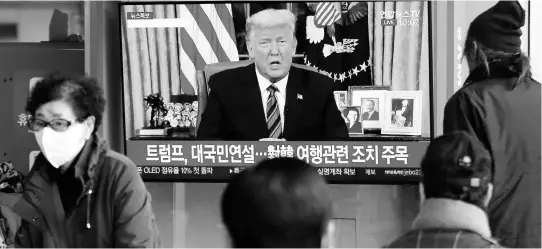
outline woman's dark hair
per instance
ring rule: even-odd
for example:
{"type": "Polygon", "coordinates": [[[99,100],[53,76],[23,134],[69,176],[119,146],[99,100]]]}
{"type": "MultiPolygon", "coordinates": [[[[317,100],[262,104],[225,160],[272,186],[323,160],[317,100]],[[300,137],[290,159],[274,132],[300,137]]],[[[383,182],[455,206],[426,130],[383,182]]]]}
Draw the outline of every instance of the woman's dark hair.
{"type": "Polygon", "coordinates": [[[491,73],[490,64],[494,62],[507,62],[513,70],[519,73],[518,79],[516,85],[520,83],[525,77],[530,77],[531,73],[530,68],[530,62],[529,57],[522,53],[512,53],[494,50],[486,47],[472,37],[467,37],[463,54],[463,56],[467,58],[478,66],[483,66],[488,77],[491,73]]]}
{"type": "Polygon", "coordinates": [[[487,196],[488,190],[489,179],[485,177],[480,179],[480,187],[465,187],[461,185],[456,183],[452,180],[440,178],[431,179],[431,175],[425,177],[423,182],[424,186],[424,191],[426,198],[443,198],[462,201],[477,206],[482,209],[486,209],[485,204],[485,200],[487,196]]]}
{"type": "Polygon", "coordinates": [[[233,177],[223,193],[221,203],[221,211],[222,219],[229,233],[234,248],[321,248],[322,237],[326,232],[328,223],[332,217],[332,199],[325,179],[319,175],[316,169],[304,161],[293,158],[276,158],[265,160],[233,177]]]}
{"type": "Polygon", "coordinates": [[[360,112],[357,108],[353,107],[346,107],[343,111],[343,115],[346,117],[350,111],[355,111],[357,114],[359,120],[360,117],[360,112]]]}
{"type": "Polygon", "coordinates": [[[47,103],[58,100],[63,100],[69,103],[73,109],[78,121],[81,122],[85,119],[91,116],[95,116],[95,124],[93,133],[95,133],[101,124],[106,101],[105,102],[103,90],[97,83],[95,79],[88,77],[74,78],[58,73],[52,73],[45,77],[34,86],[28,98],[26,106],[26,111],[34,116],[38,108],[47,103]]]}
{"type": "Polygon", "coordinates": [[[424,187],[426,198],[443,198],[461,201],[472,204],[484,209],[490,183],[493,175],[492,170],[493,160],[490,153],[479,139],[463,131],[453,131],[445,134],[432,140],[421,162],[422,180],[424,187]],[[466,165],[462,160],[467,154],[471,161],[466,165]],[[479,186],[472,186],[472,179],[479,179],[479,186]]]}

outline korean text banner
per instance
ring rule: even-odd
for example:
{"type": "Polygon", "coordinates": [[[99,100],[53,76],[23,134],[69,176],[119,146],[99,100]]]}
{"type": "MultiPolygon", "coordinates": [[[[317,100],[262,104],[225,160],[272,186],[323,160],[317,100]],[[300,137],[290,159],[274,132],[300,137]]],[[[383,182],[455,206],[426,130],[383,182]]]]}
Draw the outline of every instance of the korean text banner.
{"type": "Polygon", "coordinates": [[[225,141],[158,141],[139,140],[135,141],[127,141],[127,155],[139,166],[211,166],[216,167],[251,166],[266,158],[283,157],[294,157],[305,161],[317,167],[343,167],[410,168],[418,168],[429,142],[425,141],[401,141],[388,142],[362,141],[340,142],[243,142],[225,141]]]}

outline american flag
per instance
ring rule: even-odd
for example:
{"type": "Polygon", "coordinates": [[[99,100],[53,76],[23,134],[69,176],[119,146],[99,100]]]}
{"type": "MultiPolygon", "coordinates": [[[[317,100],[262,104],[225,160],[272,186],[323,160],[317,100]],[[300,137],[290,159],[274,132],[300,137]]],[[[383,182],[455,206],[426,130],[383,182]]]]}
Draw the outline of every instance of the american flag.
{"type": "Polygon", "coordinates": [[[328,26],[334,23],[340,19],[341,18],[341,14],[339,10],[334,6],[337,3],[333,2],[320,2],[316,7],[315,15],[314,20],[316,25],[321,26],[328,26]]]}
{"type": "Polygon", "coordinates": [[[237,61],[239,60],[234,29],[231,4],[218,3],[214,4],[181,4],[177,5],[177,10],[178,16],[183,17],[186,21],[184,28],[180,29],[180,50],[179,48],[180,61],[181,91],[185,94],[194,94],[197,90],[196,71],[201,70],[208,64],[220,62],[237,61]]]}

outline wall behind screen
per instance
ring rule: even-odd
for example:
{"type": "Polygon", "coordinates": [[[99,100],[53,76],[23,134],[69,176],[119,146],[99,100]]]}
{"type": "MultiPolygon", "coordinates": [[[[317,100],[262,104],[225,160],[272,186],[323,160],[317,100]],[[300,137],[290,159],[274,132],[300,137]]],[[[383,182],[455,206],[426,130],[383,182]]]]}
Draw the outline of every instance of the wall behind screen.
{"type": "Polygon", "coordinates": [[[16,25],[17,32],[17,36],[4,39],[0,38],[0,42],[36,42],[47,41],[49,38],[49,24],[54,10],[56,9],[68,15],[68,33],[74,32],[82,34],[82,28],[83,23],[79,22],[82,12],[82,1],[65,1],[61,2],[53,1],[0,1],[0,23],[8,23],[16,25]]]}

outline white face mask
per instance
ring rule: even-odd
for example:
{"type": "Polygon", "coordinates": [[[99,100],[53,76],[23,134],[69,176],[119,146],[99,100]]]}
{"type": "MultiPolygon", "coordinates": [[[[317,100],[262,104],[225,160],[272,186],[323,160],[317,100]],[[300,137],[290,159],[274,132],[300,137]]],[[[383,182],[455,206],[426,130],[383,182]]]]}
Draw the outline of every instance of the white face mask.
{"type": "Polygon", "coordinates": [[[82,124],[76,123],[70,126],[66,131],[60,132],[56,131],[49,127],[45,127],[40,131],[35,133],[36,140],[42,152],[47,159],[55,168],[59,168],[59,167],[75,158],[84,146],[86,140],[84,136],[86,127],[82,124]]]}

